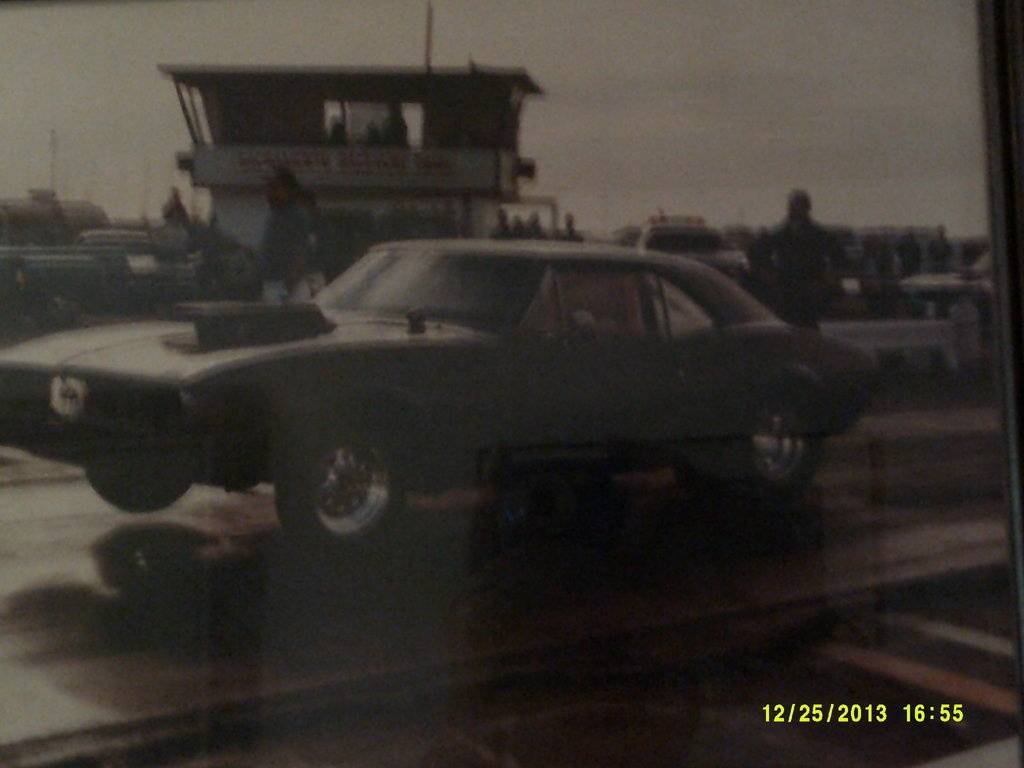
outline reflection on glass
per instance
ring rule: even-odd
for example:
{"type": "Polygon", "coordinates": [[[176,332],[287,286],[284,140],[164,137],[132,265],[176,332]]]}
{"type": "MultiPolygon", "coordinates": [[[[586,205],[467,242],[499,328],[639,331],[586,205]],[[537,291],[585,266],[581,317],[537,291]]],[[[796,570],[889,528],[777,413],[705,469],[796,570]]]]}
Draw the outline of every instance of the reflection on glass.
{"type": "Polygon", "coordinates": [[[153,4],[23,4],[0,10],[0,44],[9,67],[0,124],[8,148],[0,204],[0,763],[15,765],[499,766],[1012,765],[1019,753],[1014,597],[995,367],[999,245],[989,242],[976,6],[971,2],[865,3],[510,4],[485,8],[462,0],[392,4],[172,2],[153,4]]]}

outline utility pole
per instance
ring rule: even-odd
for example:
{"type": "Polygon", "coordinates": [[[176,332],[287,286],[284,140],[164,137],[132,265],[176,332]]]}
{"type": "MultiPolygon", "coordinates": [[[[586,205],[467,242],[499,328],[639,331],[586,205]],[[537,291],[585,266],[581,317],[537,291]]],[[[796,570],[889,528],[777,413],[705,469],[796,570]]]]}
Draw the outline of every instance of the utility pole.
{"type": "Polygon", "coordinates": [[[141,205],[141,218],[145,221],[148,227],[148,206],[150,175],[150,165],[147,157],[144,162],[143,177],[143,189],[141,205]]]}
{"type": "Polygon", "coordinates": [[[433,27],[433,10],[431,0],[427,0],[426,17],[425,63],[425,69],[430,74],[432,67],[432,49],[433,27]]]}

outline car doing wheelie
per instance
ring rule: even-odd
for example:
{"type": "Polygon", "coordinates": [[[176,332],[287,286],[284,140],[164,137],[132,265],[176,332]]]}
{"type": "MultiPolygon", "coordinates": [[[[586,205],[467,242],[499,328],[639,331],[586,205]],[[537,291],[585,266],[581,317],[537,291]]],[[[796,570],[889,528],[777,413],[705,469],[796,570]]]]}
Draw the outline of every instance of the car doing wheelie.
{"type": "Polygon", "coordinates": [[[82,465],[95,490],[114,506],[134,513],[168,507],[195,482],[236,490],[273,481],[281,526],[302,540],[353,548],[387,548],[403,537],[420,542],[431,518],[410,513],[405,503],[409,491],[486,483],[496,487],[511,517],[538,507],[564,522],[576,489],[633,464],[663,463],[778,496],[796,495],[813,477],[822,439],[850,427],[865,403],[874,366],[868,356],[810,330],[790,328],[718,271],[683,258],[575,243],[464,241],[405,241],[377,246],[307,305],[201,304],[179,306],[180,321],[103,327],[59,334],[10,348],[0,355],[3,442],[82,465]]]}

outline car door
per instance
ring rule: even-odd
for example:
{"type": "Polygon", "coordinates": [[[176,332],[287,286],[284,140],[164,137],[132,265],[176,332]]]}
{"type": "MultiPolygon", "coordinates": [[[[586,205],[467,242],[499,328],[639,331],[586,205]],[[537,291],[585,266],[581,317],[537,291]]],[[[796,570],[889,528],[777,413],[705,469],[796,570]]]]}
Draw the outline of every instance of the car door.
{"type": "Polygon", "coordinates": [[[646,427],[657,385],[656,371],[663,365],[659,327],[643,269],[631,264],[601,263],[575,260],[552,265],[537,300],[527,313],[516,351],[517,366],[522,378],[519,426],[527,432],[522,438],[546,445],[603,446],[611,442],[635,442],[649,437],[646,427]]]}
{"type": "Polygon", "coordinates": [[[689,453],[717,449],[723,441],[735,438],[744,428],[748,404],[742,398],[747,371],[740,346],[734,343],[727,329],[720,327],[713,316],[713,309],[700,303],[684,282],[672,276],[660,274],[656,277],[664,314],[664,340],[659,368],[661,417],[658,427],[660,437],[665,440],[684,443],[689,453]]]}

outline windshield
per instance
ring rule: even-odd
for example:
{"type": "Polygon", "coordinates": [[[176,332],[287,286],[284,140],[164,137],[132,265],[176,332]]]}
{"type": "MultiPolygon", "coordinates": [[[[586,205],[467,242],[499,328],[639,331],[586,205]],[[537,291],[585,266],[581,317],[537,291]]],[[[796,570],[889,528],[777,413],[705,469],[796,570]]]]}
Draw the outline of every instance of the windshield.
{"type": "Polygon", "coordinates": [[[686,231],[654,231],[648,237],[646,243],[648,249],[672,253],[711,253],[723,249],[724,245],[723,239],[718,233],[711,230],[690,230],[686,231]]]}
{"type": "Polygon", "coordinates": [[[320,307],[329,311],[359,311],[390,315],[403,315],[412,310],[422,312],[427,318],[446,320],[493,332],[506,330],[518,323],[537,288],[543,267],[540,262],[521,258],[500,258],[475,255],[456,255],[397,250],[371,252],[326,288],[317,298],[320,307]]]}

